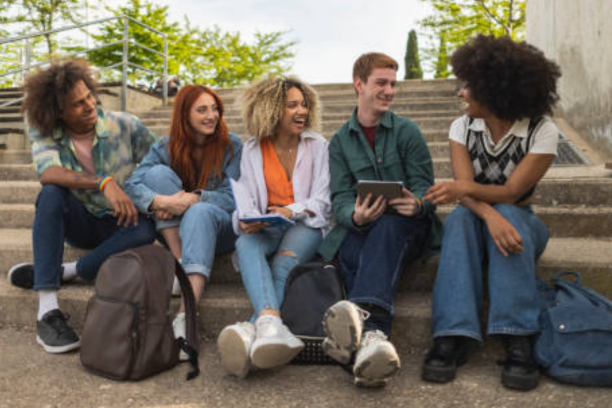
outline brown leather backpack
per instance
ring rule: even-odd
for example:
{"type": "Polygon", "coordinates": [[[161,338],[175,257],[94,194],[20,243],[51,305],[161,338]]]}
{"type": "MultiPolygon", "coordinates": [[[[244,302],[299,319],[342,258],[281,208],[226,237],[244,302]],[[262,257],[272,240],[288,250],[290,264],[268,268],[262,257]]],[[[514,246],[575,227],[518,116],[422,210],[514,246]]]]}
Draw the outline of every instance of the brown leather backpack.
{"type": "Polygon", "coordinates": [[[179,361],[179,350],[183,349],[188,355],[194,370],[187,375],[188,380],[194,378],[199,374],[198,361],[199,342],[195,300],[191,287],[182,267],[167,250],[159,246],[148,245],[113,255],[103,263],[96,278],[95,293],[88,303],[82,335],[80,359],[83,365],[94,373],[116,380],[138,380],[155,374],[175,366],[179,361]],[[175,339],[169,310],[174,274],[179,280],[186,306],[186,339],[175,339]]]}

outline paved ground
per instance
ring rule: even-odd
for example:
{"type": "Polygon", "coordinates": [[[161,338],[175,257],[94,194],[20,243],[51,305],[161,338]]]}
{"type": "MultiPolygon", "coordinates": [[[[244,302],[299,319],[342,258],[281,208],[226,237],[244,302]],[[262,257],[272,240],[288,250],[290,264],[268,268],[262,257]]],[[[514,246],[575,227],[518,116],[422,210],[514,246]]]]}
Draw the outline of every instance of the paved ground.
{"type": "Polygon", "coordinates": [[[79,365],[78,354],[52,355],[44,353],[34,341],[34,332],[5,327],[0,329],[0,407],[101,407],[308,407],[436,407],[494,407],[498,408],[565,407],[610,407],[612,403],[612,390],[583,388],[566,386],[544,379],[537,390],[529,393],[506,391],[499,383],[499,368],[492,363],[496,358],[496,348],[489,348],[473,357],[469,365],[461,370],[459,378],[449,385],[432,385],[419,380],[420,355],[403,355],[402,369],[396,379],[383,390],[362,390],[354,387],[349,376],[338,367],[288,366],[275,370],[253,373],[245,380],[237,379],[225,374],[219,364],[214,343],[210,340],[204,341],[200,361],[202,373],[197,379],[186,383],[185,377],[188,367],[183,365],[149,379],[135,383],[114,382],[88,373],[79,365]]]}

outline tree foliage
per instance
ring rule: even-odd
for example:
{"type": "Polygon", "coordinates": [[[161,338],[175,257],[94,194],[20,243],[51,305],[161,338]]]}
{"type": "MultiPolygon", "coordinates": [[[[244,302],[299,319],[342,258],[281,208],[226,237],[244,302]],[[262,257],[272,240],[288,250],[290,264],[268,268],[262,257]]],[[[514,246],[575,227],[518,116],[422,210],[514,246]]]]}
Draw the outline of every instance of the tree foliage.
{"type": "Polygon", "coordinates": [[[418,44],[416,31],[412,29],[409,33],[407,44],[407,48],[405,56],[405,74],[404,79],[421,79],[423,76],[423,72],[421,67],[418,49],[418,44]]]}
{"type": "MultiPolygon", "coordinates": [[[[110,10],[117,15],[124,14],[166,34],[168,43],[168,75],[177,75],[188,82],[194,82],[220,87],[236,86],[257,78],[265,74],[281,74],[290,69],[290,61],[294,54],[293,49],[295,42],[284,42],[285,32],[257,33],[253,45],[243,41],[239,33],[226,33],[217,27],[202,29],[192,26],[189,19],[185,17],[184,24],[169,21],[168,7],[155,5],[148,0],[130,0],[126,5],[110,10]]],[[[129,61],[151,70],[162,72],[163,57],[130,43],[129,48],[129,61]]],[[[138,24],[129,23],[129,38],[136,42],[159,52],[163,50],[163,38],[138,24]]],[[[121,44],[91,53],[90,58],[97,66],[104,67],[121,62],[123,48],[121,44]]],[[[103,27],[100,34],[93,36],[101,45],[119,41],[123,38],[123,21],[113,21],[103,27]]],[[[148,81],[159,78],[159,74],[137,72],[140,76],[144,75],[148,81]]],[[[135,79],[136,69],[130,67],[130,78],[135,79]]]]}
{"type": "Polygon", "coordinates": [[[450,76],[449,65],[449,59],[445,36],[443,32],[440,36],[440,41],[438,49],[438,56],[436,64],[436,69],[434,77],[437,78],[446,78],[450,76]]]}
{"type": "Polygon", "coordinates": [[[524,40],[525,30],[525,8],[526,0],[420,0],[431,5],[434,11],[431,15],[420,21],[421,26],[430,34],[430,41],[435,44],[430,44],[425,51],[425,57],[434,68],[439,54],[436,44],[443,36],[448,55],[476,34],[481,34],[499,36],[509,36],[516,40],[524,40]]]}

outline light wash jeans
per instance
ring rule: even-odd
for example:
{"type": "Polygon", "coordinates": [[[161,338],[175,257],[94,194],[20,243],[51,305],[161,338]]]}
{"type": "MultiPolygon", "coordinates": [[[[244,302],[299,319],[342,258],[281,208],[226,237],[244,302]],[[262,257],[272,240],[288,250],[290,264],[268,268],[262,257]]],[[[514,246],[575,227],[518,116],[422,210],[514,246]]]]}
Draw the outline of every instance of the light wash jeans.
{"type": "Polygon", "coordinates": [[[545,249],[549,236],[548,229],[529,207],[523,208],[508,204],[498,204],[493,207],[515,227],[522,239],[524,248],[522,252],[504,257],[495,245],[486,225],[481,219],[464,206],[458,206],[445,220],[442,248],[433,295],[433,337],[452,336],[466,336],[482,342],[479,319],[483,295],[483,259],[488,262],[488,286],[489,294],[488,335],[504,334],[511,335],[532,335],[539,331],[538,319],[540,311],[535,276],[535,262],[545,249]]]}
{"type": "MultiPolygon", "coordinates": [[[[191,206],[182,216],[167,220],[156,220],[157,231],[167,228],[179,226],[179,232],[182,244],[182,266],[187,274],[199,273],[209,280],[216,253],[225,253],[233,250],[236,238],[232,227],[231,214],[214,204],[199,202],[191,206]]],[[[144,182],[150,188],[159,194],[172,195],[183,189],[181,180],[178,176],[170,167],[163,165],[156,165],[147,172],[144,182]]]]}
{"type": "Polygon", "coordinates": [[[262,310],[269,309],[279,311],[284,297],[285,283],[290,272],[296,265],[310,261],[314,256],[322,240],[321,230],[308,227],[301,223],[290,226],[285,226],[266,229],[256,234],[241,234],[236,242],[236,248],[243,282],[254,308],[253,322],[262,310]],[[266,258],[274,253],[270,264],[266,258]],[[291,254],[280,253],[284,251],[291,254]]]}

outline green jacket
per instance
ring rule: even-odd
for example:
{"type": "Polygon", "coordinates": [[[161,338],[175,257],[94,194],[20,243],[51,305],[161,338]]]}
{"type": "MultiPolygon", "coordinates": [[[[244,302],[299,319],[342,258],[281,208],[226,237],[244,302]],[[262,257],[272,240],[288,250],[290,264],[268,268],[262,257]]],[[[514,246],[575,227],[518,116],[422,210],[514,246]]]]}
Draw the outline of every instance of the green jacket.
{"type": "MultiPolygon", "coordinates": [[[[330,185],[333,213],[335,224],[319,248],[319,254],[328,259],[333,259],[340,246],[348,230],[365,231],[371,226],[356,226],[352,219],[356,198],[356,184],[358,180],[402,181],[407,189],[421,199],[434,182],[432,160],[425,141],[417,125],[409,119],[387,111],[382,117],[376,130],[375,147],[376,153],[372,150],[357,120],[357,108],[351,118],[335,133],[329,145],[330,185]]],[[[427,201],[422,212],[418,217],[426,217],[431,220],[432,226],[428,240],[429,249],[439,249],[441,234],[441,223],[435,212],[435,205],[427,201]]]]}

